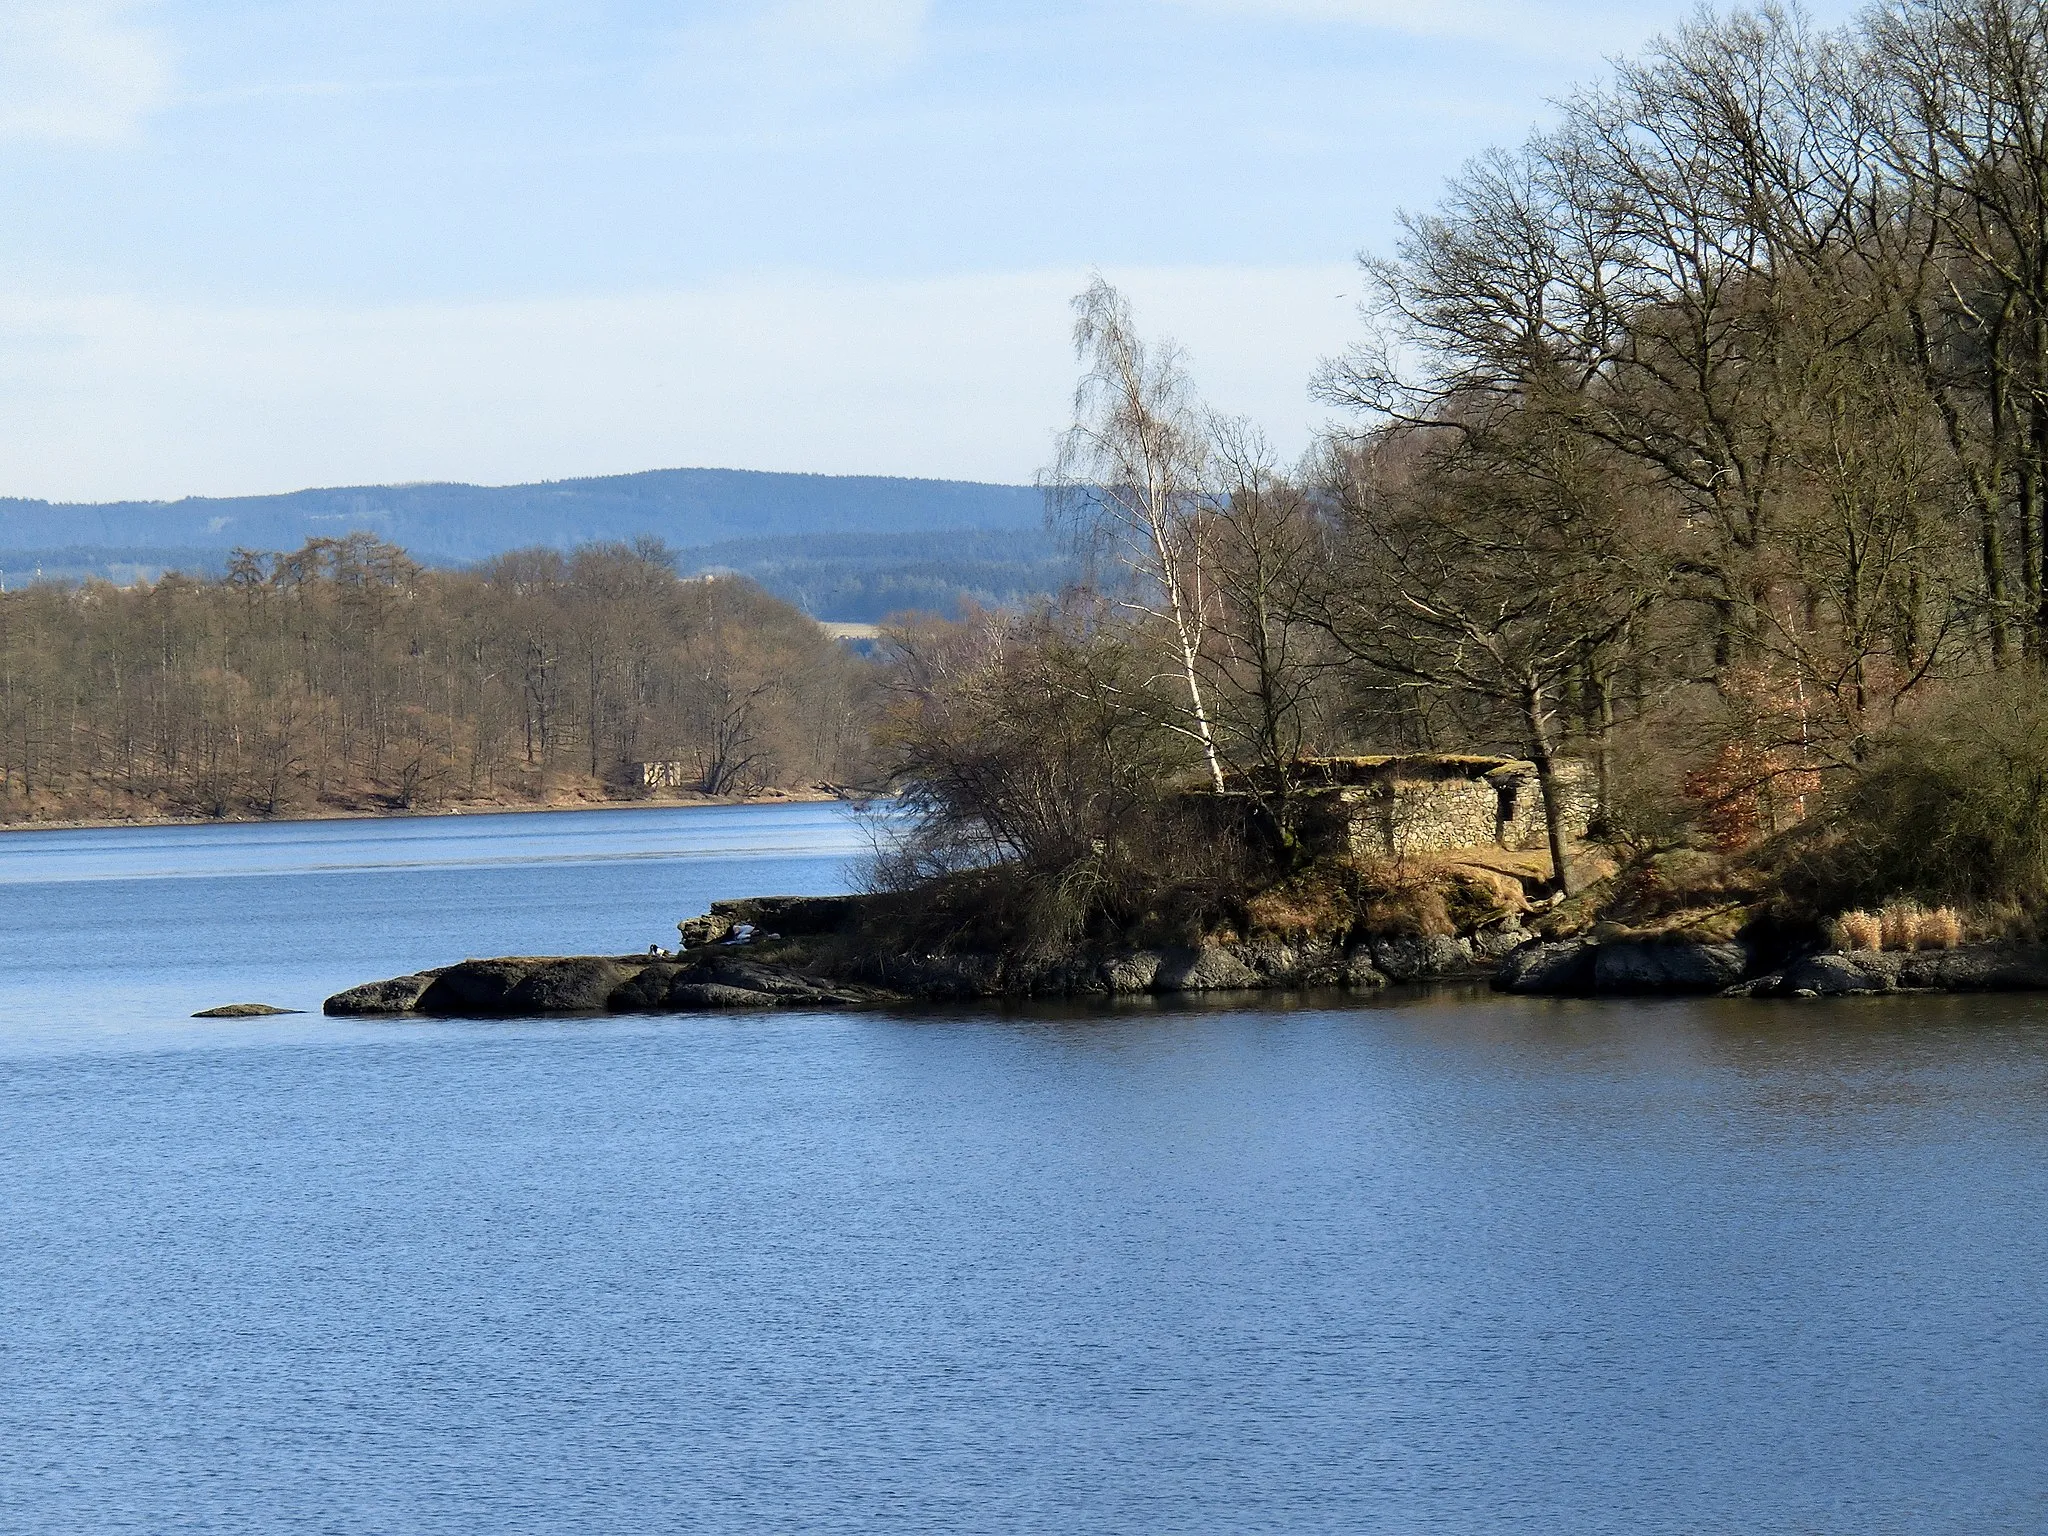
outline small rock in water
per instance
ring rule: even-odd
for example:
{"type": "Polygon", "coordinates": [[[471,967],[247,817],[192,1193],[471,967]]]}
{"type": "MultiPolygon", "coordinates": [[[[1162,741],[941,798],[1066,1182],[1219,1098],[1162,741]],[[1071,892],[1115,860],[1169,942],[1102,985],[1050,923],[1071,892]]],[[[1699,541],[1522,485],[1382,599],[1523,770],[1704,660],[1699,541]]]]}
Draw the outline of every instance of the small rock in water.
{"type": "Polygon", "coordinates": [[[298,1014],[304,1010],[282,1008],[260,1003],[236,1003],[197,1012],[191,1017],[204,1019],[265,1017],[298,1014]]]}

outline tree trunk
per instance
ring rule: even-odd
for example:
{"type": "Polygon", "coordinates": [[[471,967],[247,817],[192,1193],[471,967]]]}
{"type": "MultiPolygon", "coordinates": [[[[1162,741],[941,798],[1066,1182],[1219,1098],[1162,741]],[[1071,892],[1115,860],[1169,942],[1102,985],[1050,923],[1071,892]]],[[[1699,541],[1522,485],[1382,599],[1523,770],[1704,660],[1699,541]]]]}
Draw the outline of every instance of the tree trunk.
{"type": "Polygon", "coordinates": [[[1603,825],[1611,826],[1613,814],[1612,755],[1611,747],[1615,716],[1611,679],[1596,670],[1595,677],[1597,713],[1595,747],[1598,800],[1597,814],[1603,825]]]}
{"type": "MultiPolygon", "coordinates": [[[[1214,792],[1221,796],[1225,791],[1225,780],[1199,678],[1201,639],[1199,602],[1193,614],[1176,566],[1164,510],[1164,491],[1155,483],[1149,494],[1148,511],[1150,535],[1174,628],[1184,680],[1190,700],[1190,711],[1214,792]]],[[[1201,569],[1198,550],[1193,568],[1198,580],[1201,569]]]]}
{"type": "Polygon", "coordinates": [[[2042,504],[2038,447],[2031,442],[2022,455],[2017,478],[2017,524],[2019,540],[2018,557],[2021,569],[2021,591],[2026,617],[2022,622],[2021,647],[2023,656],[2034,657],[2041,653],[2041,637],[2038,620],[2041,598],[2041,574],[2036,557],[2036,535],[2042,504]]]}
{"type": "Polygon", "coordinates": [[[1610,817],[1612,781],[1610,744],[1615,721],[1613,676],[1603,665],[1597,650],[1588,647],[1580,667],[1580,711],[1583,729],[1592,743],[1596,793],[1595,821],[1604,824],[1610,817]]]}
{"type": "Polygon", "coordinates": [[[2048,471],[2048,414],[2041,395],[2044,379],[2048,379],[2048,314],[2043,311],[2039,261],[2029,264],[2027,348],[2025,389],[2025,434],[2019,450],[2019,534],[2025,616],[2022,625],[2023,651],[2031,660],[2048,660],[2048,507],[2043,478],[2048,471]]]}
{"type": "Polygon", "coordinates": [[[1226,786],[1219,752],[1215,744],[1206,706],[1199,683],[1196,659],[1192,652],[1184,648],[1183,653],[1185,675],[1191,703],[1191,710],[1204,756],[1213,791],[1219,795],[1224,793],[1226,786]]]}
{"type": "Polygon", "coordinates": [[[1574,894],[1567,856],[1562,792],[1557,780],[1549,732],[1548,711],[1540,683],[1525,687],[1522,703],[1531,747],[1531,759],[1536,766],[1555,878],[1560,891],[1567,896],[1574,894]]]}

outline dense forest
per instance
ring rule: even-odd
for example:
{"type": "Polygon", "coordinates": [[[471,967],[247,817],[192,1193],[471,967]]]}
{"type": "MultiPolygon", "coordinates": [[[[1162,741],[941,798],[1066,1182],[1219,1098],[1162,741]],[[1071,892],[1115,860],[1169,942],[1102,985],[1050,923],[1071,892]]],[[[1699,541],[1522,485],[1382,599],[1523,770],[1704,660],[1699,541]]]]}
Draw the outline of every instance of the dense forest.
{"type": "Polygon", "coordinates": [[[712,796],[841,779],[859,771],[865,747],[865,671],[809,618],[742,579],[679,578],[671,552],[654,541],[508,553],[466,572],[426,571],[396,547],[362,533],[270,555],[239,550],[220,579],[173,575],[139,586],[36,584],[0,595],[0,814],[8,818],[273,815],[477,804],[526,804],[639,792],[638,763],[678,763],[681,787],[712,796]]]}
{"type": "MultiPolygon", "coordinates": [[[[1889,0],[1835,32],[1775,7],[1707,14],[1562,103],[1553,126],[1471,162],[1389,253],[1366,257],[1366,331],[1315,384],[1347,418],[1300,466],[1277,465],[1254,428],[1204,410],[1179,352],[1142,335],[1124,298],[1100,281],[1076,302],[1082,380],[1072,429],[1046,482],[1096,559],[1097,579],[1052,610],[908,628],[886,736],[919,829],[891,876],[900,883],[999,869],[1017,919],[1048,932],[1241,886],[1246,852],[1191,833],[1164,784],[1207,783],[1257,802],[1256,844],[1286,863],[1293,762],[1305,754],[1375,748],[1498,749],[1535,762],[1553,812],[1561,758],[1590,764],[1600,790],[1599,840],[1623,850],[1689,842],[1731,851],[1804,825],[1845,893],[2039,897],[2048,884],[2048,752],[2040,697],[2048,650],[2048,5],[2039,0],[1889,0]]],[[[1571,853],[1551,816],[1558,881],[1569,886],[1571,853]]]]}

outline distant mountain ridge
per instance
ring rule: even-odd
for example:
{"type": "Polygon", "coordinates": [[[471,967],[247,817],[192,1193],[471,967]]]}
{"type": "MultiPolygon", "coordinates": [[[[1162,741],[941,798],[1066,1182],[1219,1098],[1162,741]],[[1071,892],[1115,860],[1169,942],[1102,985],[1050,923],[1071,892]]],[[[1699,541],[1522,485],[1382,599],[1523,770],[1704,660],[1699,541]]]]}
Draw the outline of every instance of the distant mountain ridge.
{"type": "Polygon", "coordinates": [[[952,612],[965,600],[1008,606],[1058,588],[1072,568],[1045,528],[1042,493],[1034,487],[955,481],[685,468],[497,487],[444,483],[310,489],[274,495],[77,504],[0,497],[0,584],[12,587],[39,576],[72,581],[95,576],[126,584],[174,569],[217,574],[234,548],[290,551],[312,538],[366,531],[401,546],[427,565],[467,565],[522,546],[570,547],[652,534],[678,550],[683,570],[727,569],[745,574],[823,619],[870,621],[909,607],[952,612]]]}
{"type": "Polygon", "coordinates": [[[467,562],[531,544],[565,548],[593,540],[655,535],[680,548],[779,535],[904,533],[940,529],[1025,530],[1043,526],[1042,495],[1035,487],[871,476],[835,476],[714,469],[671,469],[497,487],[450,483],[310,489],[276,495],[76,504],[0,497],[0,550],[100,547],[130,551],[296,547],[310,537],[369,530],[432,562],[467,562]]]}

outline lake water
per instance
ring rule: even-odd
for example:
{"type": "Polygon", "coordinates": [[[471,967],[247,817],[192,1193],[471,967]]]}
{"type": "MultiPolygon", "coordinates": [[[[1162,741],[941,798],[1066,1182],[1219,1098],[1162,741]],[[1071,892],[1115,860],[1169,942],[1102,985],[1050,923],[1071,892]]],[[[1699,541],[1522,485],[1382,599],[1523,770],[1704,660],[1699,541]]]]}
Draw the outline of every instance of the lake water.
{"type": "Polygon", "coordinates": [[[1356,1002],[515,1022],[190,1021],[194,1008],[242,1000],[312,1008],[338,986],[471,954],[644,949],[715,896],[839,889],[865,840],[830,806],[17,834],[0,839],[0,1529],[28,1532],[1252,1531],[2041,1532],[2048,1524],[2048,1006],[2029,998],[1798,1005],[1550,1003],[1455,994],[1356,1002]]]}

